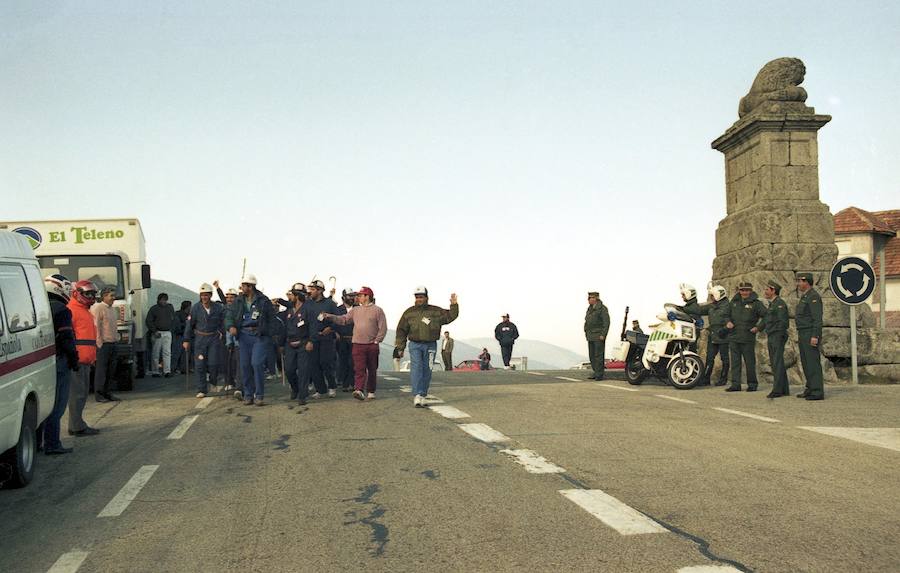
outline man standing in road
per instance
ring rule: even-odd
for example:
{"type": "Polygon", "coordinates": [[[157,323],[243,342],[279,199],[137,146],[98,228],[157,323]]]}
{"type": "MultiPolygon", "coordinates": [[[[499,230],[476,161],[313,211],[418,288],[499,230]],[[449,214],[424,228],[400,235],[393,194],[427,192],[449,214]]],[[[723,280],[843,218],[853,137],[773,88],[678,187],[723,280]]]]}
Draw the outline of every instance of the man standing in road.
{"type": "Polygon", "coordinates": [[[588,293],[589,306],[585,315],[584,330],[588,346],[589,358],[593,373],[587,379],[603,380],[605,372],[605,339],[608,333],[610,322],[608,310],[599,298],[599,292],[592,291],[588,293]]]}
{"type": "Polygon", "coordinates": [[[767,347],[774,379],[772,391],[766,397],[772,399],[788,395],[790,391],[784,360],[784,350],[787,339],[787,332],[789,320],[789,315],[787,305],[780,297],[781,285],[771,279],[767,284],[764,294],[769,303],[764,322],[764,330],[767,335],[767,347]]]}
{"type": "Polygon", "coordinates": [[[175,314],[175,321],[173,325],[173,333],[172,356],[171,360],[173,372],[183,374],[187,372],[187,368],[186,364],[190,362],[187,351],[185,352],[183,346],[185,326],[192,306],[190,301],[182,301],[180,308],[175,314]]]}
{"type": "Polygon", "coordinates": [[[415,406],[420,408],[425,406],[432,375],[431,365],[434,361],[438,337],[440,337],[441,327],[452,322],[458,317],[459,309],[456,293],[450,295],[450,310],[428,304],[428,290],[423,285],[414,290],[415,304],[404,311],[396,330],[395,348],[399,357],[403,356],[408,340],[410,353],[410,377],[415,406]]]}
{"type": "Polygon", "coordinates": [[[208,392],[208,385],[217,386],[220,368],[224,361],[224,349],[223,340],[225,308],[221,303],[212,301],[213,287],[204,282],[199,289],[200,301],[193,305],[187,318],[183,335],[183,348],[186,358],[192,350],[197,380],[197,398],[204,398],[208,392]]]}
{"type": "Polygon", "coordinates": [[[44,454],[49,455],[72,453],[73,449],[64,447],[60,439],[60,421],[68,403],[72,372],[79,370],[79,363],[72,323],[72,314],[67,305],[71,297],[72,287],[71,282],[63,275],[55,274],[45,278],[45,288],[48,293],[55,334],[56,356],[56,389],[53,409],[43,425],[43,434],[44,454]]]}
{"type": "Polygon", "coordinates": [[[767,311],[766,307],[758,298],[750,282],[740,282],[737,294],[729,303],[726,327],[730,333],[728,338],[731,355],[731,384],[726,388],[726,392],[741,392],[741,374],[742,362],[745,368],[747,377],[747,391],[752,392],[757,390],[756,358],[755,354],[756,342],[756,335],[767,311]]]}
{"type": "MultiPolygon", "coordinates": [[[[343,392],[349,392],[355,386],[354,373],[355,361],[353,357],[353,334],[354,324],[352,320],[349,324],[334,322],[334,327],[338,337],[336,347],[338,360],[337,369],[337,382],[343,392]]],[[[342,303],[337,309],[336,315],[346,315],[356,304],[356,293],[351,289],[343,289],[342,294],[342,303]]]]}
{"type": "Polygon", "coordinates": [[[795,319],[798,336],[798,344],[802,367],[806,381],[805,390],[796,396],[809,400],[824,400],[824,391],[823,376],[820,358],[820,348],[819,344],[822,335],[823,317],[823,308],[821,295],[813,287],[813,277],[812,273],[805,272],[797,274],[797,288],[801,295],[796,308],[795,319]]]}
{"type": "Polygon", "coordinates": [[[387,331],[386,319],[383,310],[373,302],[374,294],[371,288],[363,285],[356,295],[359,305],[351,306],[346,314],[340,315],[325,314],[324,319],[332,321],[336,326],[353,325],[352,344],[353,371],[355,375],[353,396],[360,400],[375,400],[376,380],[380,344],[383,340],[387,331]]]}
{"type": "Polygon", "coordinates": [[[452,354],[454,346],[454,341],[450,336],[449,331],[445,331],[442,339],[441,340],[441,352],[442,360],[444,365],[445,371],[452,371],[453,367],[452,360],[452,354]]]}
{"type": "Polygon", "coordinates": [[[306,345],[309,340],[309,330],[307,324],[302,316],[302,308],[306,299],[306,287],[301,283],[295,283],[287,294],[289,300],[278,303],[285,304],[287,310],[284,316],[285,328],[285,339],[283,347],[284,367],[286,377],[291,389],[290,396],[292,400],[297,399],[300,405],[306,405],[309,392],[309,354],[306,349],[306,345]]]}
{"type": "Polygon", "coordinates": [[[115,344],[117,340],[117,313],[113,307],[115,296],[115,287],[105,285],[100,293],[101,300],[91,306],[91,311],[97,326],[97,356],[94,379],[95,397],[96,402],[115,401],[121,400],[110,393],[110,385],[115,366],[115,344]]]}
{"type": "Polygon", "coordinates": [[[235,398],[243,398],[244,404],[262,406],[264,402],[264,387],[266,363],[272,343],[272,323],[274,319],[274,310],[270,299],[256,289],[257,281],[255,275],[249,274],[242,279],[241,287],[241,295],[236,297],[234,302],[226,313],[225,324],[229,332],[238,339],[240,351],[240,360],[243,389],[235,391],[235,398]]]}
{"type": "Polygon", "coordinates": [[[78,356],[78,365],[70,386],[68,428],[69,435],[85,436],[99,434],[98,430],[87,425],[83,418],[83,412],[89,391],[90,383],[91,366],[95,364],[97,355],[97,333],[96,324],[90,310],[96,300],[97,288],[90,280],[80,280],[73,285],[72,297],[67,305],[72,315],[72,324],[75,336],[75,343],[78,356]]]}
{"type": "Polygon", "coordinates": [[[502,358],[504,366],[504,370],[510,370],[510,361],[512,354],[514,344],[519,335],[516,325],[510,322],[508,313],[501,316],[501,322],[495,328],[495,338],[500,345],[502,358]]]}
{"type": "Polygon", "coordinates": [[[157,296],[157,304],[149,309],[146,319],[146,324],[152,344],[151,359],[151,376],[156,377],[160,376],[158,369],[161,358],[163,367],[163,373],[166,378],[171,377],[171,360],[172,330],[175,320],[175,310],[168,302],[168,296],[165,292],[157,296]]]}
{"type": "Polygon", "coordinates": [[[730,302],[727,297],[727,290],[722,285],[713,285],[708,288],[709,299],[713,302],[698,304],[695,297],[693,302],[685,305],[685,312],[692,316],[698,317],[704,315],[708,315],[709,321],[707,328],[708,334],[706,352],[706,365],[704,375],[698,386],[709,385],[714,368],[717,353],[720,357],[722,368],[716,386],[722,386],[726,384],[730,366],[729,346],[727,338],[729,331],[726,327],[728,320],[730,302]]]}
{"type": "Polygon", "coordinates": [[[310,376],[316,391],[311,397],[316,400],[326,393],[331,398],[336,397],[335,362],[335,333],[333,327],[323,322],[324,314],[337,314],[337,306],[331,298],[324,297],[324,283],[320,280],[313,280],[307,285],[308,297],[301,310],[301,315],[309,328],[309,340],[306,345],[306,349],[309,354],[309,362],[310,376]]]}

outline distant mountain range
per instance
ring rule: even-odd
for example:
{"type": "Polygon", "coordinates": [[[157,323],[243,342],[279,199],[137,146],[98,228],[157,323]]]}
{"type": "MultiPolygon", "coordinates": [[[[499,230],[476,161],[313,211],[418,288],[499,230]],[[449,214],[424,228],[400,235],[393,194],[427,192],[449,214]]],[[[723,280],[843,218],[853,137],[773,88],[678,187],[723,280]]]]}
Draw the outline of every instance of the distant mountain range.
{"type": "MultiPolygon", "coordinates": [[[[528,369],[542,370],[565,369],[585,361],[587,357],[557,346],[538,340],[518,339],[513,352],[514,357],[528,356],[528,369]]],[[[455,339],[453,358],[454,366],[465,360],[476,359],[485,346],[491,355],[493,366],[502,366],[500,348],[494,338],[455,339]]],[[[150,305],[154,304],[159,293],[166,292],[170,302],[177,310],[183,300],[194,302],[199,300],[198,293],[172,282],[154,278],[150,289],[149,298],[150,305]]],[[[395,330],[389,329],[386,338],[380,349],[379,369],[393,370],[392,354],[393,346],[396,335],[395,330]]],[[[440,362],[440,347],[438,347],[438,361],[440,362]]],[[[408,361],[408,353],[403,358],[408,361]]],[[[214,300],[219,299],[214,294],[214,300]]]]}

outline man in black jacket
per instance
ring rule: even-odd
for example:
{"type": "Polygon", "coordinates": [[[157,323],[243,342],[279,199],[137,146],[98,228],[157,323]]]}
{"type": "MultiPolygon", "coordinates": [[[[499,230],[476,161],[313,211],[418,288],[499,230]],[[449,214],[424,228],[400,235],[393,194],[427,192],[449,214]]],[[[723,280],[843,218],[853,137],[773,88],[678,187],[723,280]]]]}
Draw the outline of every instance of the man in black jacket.
{"type": "Polygon", "coordinates": [[[514,344],[519,335],[516,325],[510,322],[508,313],[501,316],[502,321],[495,328],[495,338],[498,342],[501,348],[501,353],[505,371],[510,369],[510,361],[514,344]]]}
{"type": "Polygon", "coordinates": [[[38,432],[38,437],[43,437],[45,455],[57,455],[73,452],[72,448],[64,448],[60,439],[60,420],[67,407],[71,377],[71,371],[80,369],[75,343],[71,312],[67,307],[72,288],[70,281],[61,275],[55,274],[45,278],[44,282],[49,298],[55,334],[56,356],[56,381],[55,404],[50,414],[43,424],[42,432],[38,432]]]}
{"type": "Polygon", "coordinates": [[[175,310],[168,302],[168,296],[165,292],[157,296],[157,304],[149,309],[146,319],[146,323],[149,337],[152,341],[151,364],[151,376],[159,377],[159,363],[162,358],[163,370],[165,377],[171,377],[171,363],[172,331],[175,321],[175,310]]]}

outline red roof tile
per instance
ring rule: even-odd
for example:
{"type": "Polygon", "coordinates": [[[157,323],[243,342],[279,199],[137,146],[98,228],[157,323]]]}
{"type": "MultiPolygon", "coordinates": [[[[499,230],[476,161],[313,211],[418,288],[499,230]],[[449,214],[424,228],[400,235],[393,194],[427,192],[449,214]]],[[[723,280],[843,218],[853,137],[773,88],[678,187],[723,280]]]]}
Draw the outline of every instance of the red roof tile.
{"type": "MultiPolygon", "coordinates": [[[[885,273],[886,277],[891,277],[900,276],[900,237],[895,236],[888,239],[885,245],[885,273]]],[[[900,210],[891,210],[874,212],[872,214],[885,223],[887,226],[895,231],[900,231],[900,210]]],[[[880,259],[876,256],[874,267],[876,275],[879,273],[880,259]]]]}
{"type": "MultiPolygon", "coordinates": [[[[877,215],[856,207],[849,207],[837,213],[834,217],[835,233],[840,234],[867,232],[894,235],[897,227],[891,227],[877,215]]],[[[900,213],[900,211],[884,211],[880,213],[900,213]]]]}

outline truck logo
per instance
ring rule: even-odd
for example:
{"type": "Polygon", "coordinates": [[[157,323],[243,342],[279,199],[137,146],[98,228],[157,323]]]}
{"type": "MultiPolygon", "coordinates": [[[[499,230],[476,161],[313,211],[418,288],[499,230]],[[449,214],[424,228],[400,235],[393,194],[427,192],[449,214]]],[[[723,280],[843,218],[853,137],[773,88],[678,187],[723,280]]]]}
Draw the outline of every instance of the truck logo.
{"type": "Polygon", "coordinates": [[[42,241],[42,236],[36,229],[28,227],[20,227],[12,230],[13,232],[18,233],[26,237],[29,243],[33,250],[35,250],[41,245],[42,241]]]}

